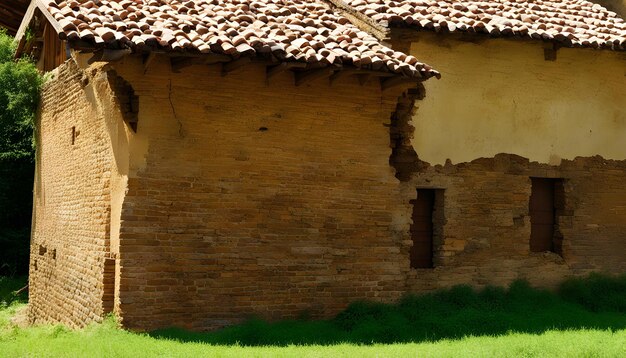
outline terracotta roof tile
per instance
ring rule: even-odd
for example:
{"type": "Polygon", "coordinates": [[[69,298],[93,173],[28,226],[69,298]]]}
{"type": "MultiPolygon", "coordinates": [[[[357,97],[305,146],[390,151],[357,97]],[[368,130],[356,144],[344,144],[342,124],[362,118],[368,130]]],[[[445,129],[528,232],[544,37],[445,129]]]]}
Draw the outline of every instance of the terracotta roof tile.
{"type": "Polygon", "coordinates": [[[162,50],[226,54],[236,58],[242,56],[264,56],[283,61],[299,61],[320,66],[337,65],[351,65],[362,68],[390,72],[408,77],[427,77],[438,76],[438,72],[413,57],[393,50],[383,45],[373,36],[352,25],[349,20],[320,0],[79,0],[43,0],[44,5],[63,31],[60,35],[71,41],[84,40],[106,48],[130,48],[140,51],[158,48],[162,50]]]}
{"type": "Polygon", "coordinates": [[[342,7],[355,10],[384,26],[407,26],[437,31],[456,31],[486,33],[496,36],[512,36],[555,41],[567,46],[575,46],[626,50],[626,22],[615,13],[598,4],[582,0],[418,0],[331,0],[342,7]]]}

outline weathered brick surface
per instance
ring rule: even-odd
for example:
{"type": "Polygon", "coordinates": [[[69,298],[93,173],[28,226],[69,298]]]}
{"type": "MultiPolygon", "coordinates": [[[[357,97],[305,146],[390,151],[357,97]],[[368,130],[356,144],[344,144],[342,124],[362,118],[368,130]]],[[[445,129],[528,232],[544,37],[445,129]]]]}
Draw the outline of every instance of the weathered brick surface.
{"type": "Polygon", "coordinates": [[[47,82],[43,90],[41,114],[38,125],[38,145],[34,205],[34,224],[31,245],[29,318],[36,323],[50,321],[61,322],[76,327],[101,318],[102,314],[103,278],[104,254],[108,244],[110,215],[109,184],[112,156],[111,147],[103,121],[96,108],[95,97],[83,87],[86,77],[71,61],[59,68],[56,78],[47,82]],[[72,145],[72,127],[76,134],[72,145]]]}
{"type": "Polygon", "coordinates": [[[505,285],[516,279],[525,279],[537,286],[552,287],[568,277],[595,271],[618,273],[626,271],[624,256],[626,250],[626,161],[605,160],[600,157],[577,158],[571,161],[565,160],[558,166],[535,163],[514,155],[501,154],[493,158],[485,158],[462,164],[430,167],[423,169],[403,185],[408,199],[416,196],[414,187],[435,187],[444,189],[443,220],[440,226],[442,233],[435,245],[435,268],[428,270],[414,270],[408,275],[407,290],[417,292],[451,286],[455,284],[469,284],[480,286],[488,284],[505,285]],[[531,188],[530,177],[564,178],[565,208],[559,211],[558,224],[563,237],[563,258],[553,253],[531,253],[529,243],[530,233],[529,200],[531,188]]]}
{"type": "Polygon", "coordinates": [[[123,208],[120,238],[120,310],[124,325],[146,329],[174,325],[197,329],[211,328],[236,322],[251,314],[273,319],[293,318],[306,311],[314,317],[332,315],[356,299],[391,300],[402,295],[408,260],[407,248],[401,245],[404,233],[393,234],[394,214],[403,209],[397,182],[388,163],[390,152],[387,126],[395,102],[382,100],[377,78],[361,87],[356,78],[349,78],[330,87],[326,79],[295,88],[290,72],[274,78],[266,85],[264,66],[252,64],[222,78],[219,67],[193,66],[171,76],[166,63],[155,63],[143,77],[141,63],[128,62],[115,68],[133,86],[140,99],[138,136],[149,141],[144,167],[130,177],[123,208]]]}
{"type": "Polygon", "coordinates": [[[31,320],[36,321],[61,321],[76,327],[100,318],[112,305],[126,327],[145,330],[173,325],[200,330],[236,323],[253,314],[270,319],[294,318],[305,312],[313,317],[328,317],[358,298],[392,302],[407,292],[421,292],[455,284],[506,284],[521,277],[536,285],[549,287],[569,276],[594,271],[624,272],[626,245],[626,161],[611,161],[596,157],[579,158],[552,166],[505,154],[455,165],[433,166],[415,161],[417,153],[410,149],[410,97],[401,101],[396,116],[390,116],[397,104],[398,92],[382,94],[374,80],[361,86],[357,78],[347,77],[331,86],[323,79],[295,88],[291,73],[283,73],[266,82],[264,66],[253,63],[223,77],[218,66],[192,66],[171,74],[169,62],[158,56],[146,70],[141,59],[130,57],[108,68],[94,66],[83,72],[70,64],[62,66],[58,77],[46,86],[40,121],[35,216],[31,264],[31,320]],[[562,255],[529,252],[530,221],[528,216],[531,176],[564,178],[565,206],[558,221],[564,238],[562,255]],[[411,205],[418,187],[443,189],[444,198],[436,200],[435,269],[409,269],[411,205]],[[136,134],[124,126],[119,101],[118,74],[131,86],[139,104],[136,134]],[[72,147],[71,126],[81,132],[72,147]],[[396,169],[406,171],[396,178],[396,169]]]}

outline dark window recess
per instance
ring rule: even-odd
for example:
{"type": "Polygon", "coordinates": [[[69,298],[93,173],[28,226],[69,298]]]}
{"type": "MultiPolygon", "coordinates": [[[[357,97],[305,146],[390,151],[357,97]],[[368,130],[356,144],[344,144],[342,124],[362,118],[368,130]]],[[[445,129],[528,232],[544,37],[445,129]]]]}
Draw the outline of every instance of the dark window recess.
{"type": "Polygon", "coordinates": [[[74,145],[76,140],[77,133],[76,128],[74,125],[71,130],[71,144],[74,145]]]}
{"type": "Polygon", "coordinates": [[[562,255],[562,236],[559,230],[557,216],[562,211],[564,206],[564,198],[563,179],[539,178],[531,178],[531,193],[529,205],[529,210],[531,222],[530,249],[531,252],[553,252],[562,255]]]}
{"type": "Polygon", "coordinates": [[[105,314],[112,312],[114,307],[114,300],[115,280],[116,262],[115,258],[107,257],[104,263],[103,288],[103,310],[105,314]]]}
{"type": "Polygon", "coordinates": [[[410,260],[411,268],[433,268],[433,245],[435,233],[434,217],[435,208],[439,190],[429,189],[417,189],[417,199],[409,201],[413,206],[413,211],[412,215],[413,223],[410,228],[411,236],[413,243],[410,253],[410,260]]]}

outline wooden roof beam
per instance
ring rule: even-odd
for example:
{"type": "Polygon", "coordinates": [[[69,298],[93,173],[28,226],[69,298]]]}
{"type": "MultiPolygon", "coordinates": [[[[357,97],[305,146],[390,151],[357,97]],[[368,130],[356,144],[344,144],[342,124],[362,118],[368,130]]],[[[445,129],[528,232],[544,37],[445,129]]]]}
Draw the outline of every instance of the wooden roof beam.
{"type": "Polygon", "coordinates": [[[239,69],[245,65],[250,63],[251,61],[250,57],[243,57],[236,60],[229,62],[223,64],[221,74],[222,76],[226,76],[227,74],[239,69]]]}
{"type": "Polygon", "coordinates": [[[272,66],[268,66],[266,70],[266,81],[268,81],[272,78],[279,74],[295,68],[306,68],[306,63],[298,62],[285,62],[277,65],[272,66]]]}
{"type": "Polygon", "coordinates": [[[296,72],[295,77],[295,86],[300,86],[315,80],[328,77],[332,75],[335,69],[328,67],[312,70],[296,72]]]}

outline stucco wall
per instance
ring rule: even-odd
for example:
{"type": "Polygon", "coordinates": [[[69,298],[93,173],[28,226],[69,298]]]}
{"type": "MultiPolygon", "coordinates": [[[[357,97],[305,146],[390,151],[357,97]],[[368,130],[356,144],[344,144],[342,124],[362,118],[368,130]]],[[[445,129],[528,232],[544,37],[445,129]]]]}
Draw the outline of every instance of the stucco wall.
{"type": "Polygon", "coordinates": [[[140,99],[138,131],[131,139],[131,166],[121,219],[119,312],[126,327],[148,329],[175,325],[195,329],[206,329],[234,323],[252,315],[273,319],[296,318],[300,313],[318,317],[332,315],[356,299],[394,300],[404,292],[404,278],[408,268],[408,245],[403,225],[393,221],[405,212],[393,171],[388,163],[390,153],[388,125],[399,92],[382,97],[376,77],[362,87],[356,78],[347,77],[331,86],[326,78],[295,88],[292,73],[286,72],[266,82],[264,64],[251,64],[223,77],[218,66],[192,66],[172,75],[167,59],[155,58],[145,74],[142,61],[129,58],[115,66],[117,72],[131,83],[140,99]]]}
{"type": "Polygon", "coordinates": [[[563,48],[558,50],[556,61],[544,61],[543,43],[536,41],[520,41],[472,36],[464,37],[475,42],[461,41],[459,36],[421,32],[411,38],[410,52],[419,59],[436,67],[442,74],[442,79],[426,81],[426,98],[420,102],[414,116],[415,136],[413,144],[421,160],[434,164],[443,164],[448,158],[454,163],[470,161],[482,157],[492,157],[499,153],[512,153],[543,163],[558,164],[561,159],[572,159],[578,156],[600,155],[607,159],[626,159],[626,53],[621,52],[563,48]]]}

